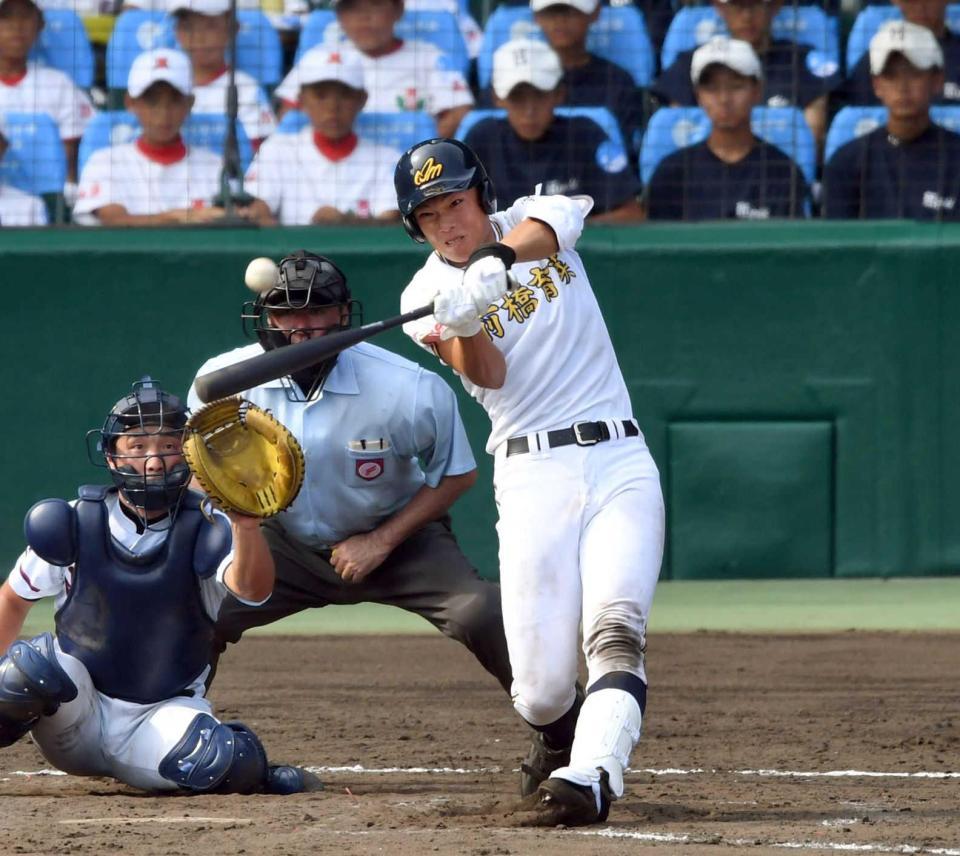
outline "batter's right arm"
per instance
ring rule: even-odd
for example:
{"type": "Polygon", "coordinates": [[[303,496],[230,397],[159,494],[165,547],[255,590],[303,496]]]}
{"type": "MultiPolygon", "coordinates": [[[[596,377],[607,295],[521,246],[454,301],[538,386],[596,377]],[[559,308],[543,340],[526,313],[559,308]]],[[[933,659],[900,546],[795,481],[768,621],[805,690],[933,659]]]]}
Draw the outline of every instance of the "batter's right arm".
{"type": "Polygon", "coordinates": [[[479,333],[471,337],[457,337],[436,342],[435,347],[440,358],[459,374],[465,377],[477,386],[492,389],[498,389],[503,386],[506,376],[506,364],[503,355],[482,328],[479,333]]]}

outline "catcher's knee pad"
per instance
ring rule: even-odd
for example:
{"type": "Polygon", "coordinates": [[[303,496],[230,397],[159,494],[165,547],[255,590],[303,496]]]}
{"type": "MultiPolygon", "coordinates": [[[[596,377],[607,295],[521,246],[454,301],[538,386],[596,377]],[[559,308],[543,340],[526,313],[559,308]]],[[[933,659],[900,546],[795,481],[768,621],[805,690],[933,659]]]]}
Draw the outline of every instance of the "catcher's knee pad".
{"type": "Polygon", "coordinates": [[[192,791],[248,794],[263,791],[267,775],[267,761],[264,749],[256,735],[240,723],[220,723],[209,714],[200,714],[194,719],[181,740],[163,759],[158,768],[160,775],[182,787],[192,791]]]}
{"type": "Polygon", "coordinates": [[[77,687],[57,661],[51,633],[44,633],[28,641],[17,640],[11,645],[6,655],[0,659],[0,746],[10,746],[26,733],[40,717],[53,715],[62,703],[71,701],[77,697],[77,687]]]}

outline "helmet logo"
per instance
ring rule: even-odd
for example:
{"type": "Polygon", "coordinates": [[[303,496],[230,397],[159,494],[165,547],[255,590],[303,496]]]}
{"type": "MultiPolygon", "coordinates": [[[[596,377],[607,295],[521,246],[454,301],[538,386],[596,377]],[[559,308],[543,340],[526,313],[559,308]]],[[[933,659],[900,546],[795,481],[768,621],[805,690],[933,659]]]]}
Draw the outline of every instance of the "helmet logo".
{"type": "Polygon", "coordinates": [[[415,186],[418,187],[439,177],[443,171],[443,164],[438,162],[431,156],[424,163],[421,168],[415,172],[413,180],[415,186]]]}

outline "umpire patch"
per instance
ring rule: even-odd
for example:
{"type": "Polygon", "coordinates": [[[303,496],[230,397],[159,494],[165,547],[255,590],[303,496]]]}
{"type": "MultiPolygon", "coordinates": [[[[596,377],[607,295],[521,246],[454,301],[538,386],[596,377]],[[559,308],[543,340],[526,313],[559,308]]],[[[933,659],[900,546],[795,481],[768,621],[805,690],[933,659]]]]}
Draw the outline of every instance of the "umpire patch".
{"type": "Polygon", "coordinates": [[[384,471],[384,458],[368,458],[355,461],[355,471],[357,476],[362,479],[367,481],[371,481],[382,475],[384,471]]]}

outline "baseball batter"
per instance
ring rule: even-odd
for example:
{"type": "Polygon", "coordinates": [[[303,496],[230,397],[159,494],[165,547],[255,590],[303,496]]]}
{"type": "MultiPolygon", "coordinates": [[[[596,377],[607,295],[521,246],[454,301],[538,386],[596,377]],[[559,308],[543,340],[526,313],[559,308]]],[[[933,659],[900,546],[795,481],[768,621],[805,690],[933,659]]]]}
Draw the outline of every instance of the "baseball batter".
{"type": "Polygon", "coordinates": [[[180,401],[146,378],[113,407],[96,436],[114,485],[81,487],[77,500],[47,499],[34,505],[24,519],[28,546],[0,591],[0,688],[0,746],[9,746],[29,731],[47,760],[61,771],[82,776],[108,776],[138,788],[159,791],[286,794],[318,788],[316,778],[298,767],[269,766],[260,739],[242,723],[217,721],[204,694],[215,615],[227,591],[251,604],[264,602],[273,590],[274,566],[256,518],[203,511],[199,495],[187,489],[190,474],[180,450],[187,413],[180,401]],[[45,596],[56,597],[56,634],[44,633],[27,641],[15,640],[33,603],[45,596]]]}
{"type": "Polygon", "coordinates": [[[523,770],[522,787],[533,825],[581,825],[605,820],[611,801],[623,795],[623,773],[640,733],[647,687],[644,663],[645,630],[663,553],[664,511],[658,472],[639,430],[603,318],[575,245],[592,202],[588,197],[528,196],[497,214],[494,189],[481,162],[467,146],[454,140],[436,139],[416,144],[401,158],[394,175],[399,207],[408,234],[436,250],[402,293],[403,311],[435,301],[435,315],[407,325],[406,333],[453,368],[492,419],[487,451],[494,455],[503,613],[514,680],[512,691],[515,708],[540,735],[523,770]],[[575,687],[580,622],[588,673],[587,694],[580,708],[575,687]]]}

